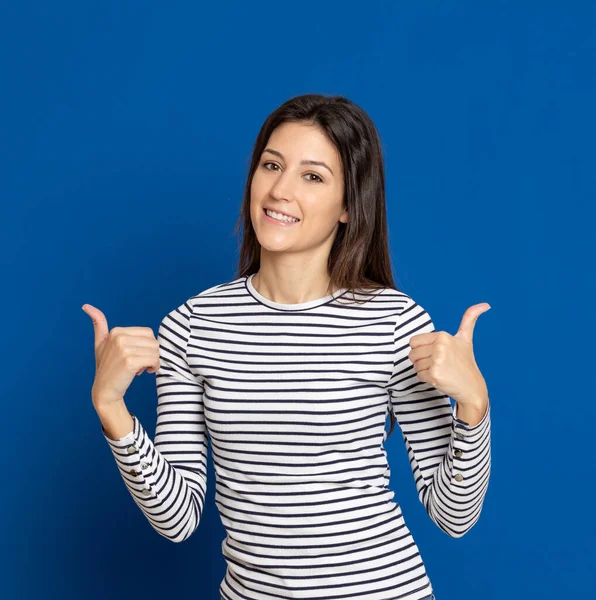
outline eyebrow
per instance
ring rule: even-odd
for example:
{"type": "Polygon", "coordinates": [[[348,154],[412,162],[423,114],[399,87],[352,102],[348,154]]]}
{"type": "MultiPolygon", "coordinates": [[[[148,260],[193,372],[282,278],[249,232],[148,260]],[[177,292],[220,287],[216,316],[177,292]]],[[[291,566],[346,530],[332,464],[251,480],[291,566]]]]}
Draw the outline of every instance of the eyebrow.
{"type": "MultiPolygon", "coordinates": [[[[329,170],[332,175],[334,175],[330,167],[325,163],[320,161],[308,160],[304,160],[300,162],[300,165],[315,165],[324,167],[329,170]]],[[[263,152],[268,152],[277,156],[283,159],[284,158],[281,152],[274,150],[270,148],[266,148],[263,152]]]]}

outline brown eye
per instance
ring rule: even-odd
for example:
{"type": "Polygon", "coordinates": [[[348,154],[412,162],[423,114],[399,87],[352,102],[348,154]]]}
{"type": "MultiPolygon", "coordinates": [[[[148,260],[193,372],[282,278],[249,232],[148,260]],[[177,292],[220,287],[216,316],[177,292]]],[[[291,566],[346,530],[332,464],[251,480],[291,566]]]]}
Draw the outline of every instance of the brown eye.
{"type": "MultiPolygon", "coordinates": [[[[312,176],[313,177],[317,179],[308,179],[308,181],[315,183],[321,183],[323,182],[322,178],[318,175],[314,173],[308,173],[307,172],[306,177],[312,176]]],[[[263,168],[273,171],[277,169],[270,168],[270,166],[275,167],[280,167],[277,164],[269,161],[262,163],[263,168]]]]}
{"type": "Polygon", "coordinates": [[[316,174],[312,173],[308,173],[307,176],[310,175],[311,175],[317,178],[317,180],[308,180],[317,183],[322,182],[322,178],[316,174]]]}

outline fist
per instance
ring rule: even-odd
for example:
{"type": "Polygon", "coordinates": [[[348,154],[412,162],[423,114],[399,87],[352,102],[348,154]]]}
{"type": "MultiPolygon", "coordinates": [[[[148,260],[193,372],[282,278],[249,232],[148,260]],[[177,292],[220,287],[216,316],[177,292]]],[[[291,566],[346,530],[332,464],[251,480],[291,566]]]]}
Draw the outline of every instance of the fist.
{"type": "Polygon", "coordinates": [[[107,320],[102,311],[86,303],[82,308],[90,317],[93,323],[96,370],[92,391],[92,399],[96,410],[118,402],[122,402],[125,394],[135,376],[141,375],[146,368],[149,373],[155,373],[160,369],[159,348],[159,343],[154,334],[152,329],[148,327],[115,327],[109,331],[107,320]]]}

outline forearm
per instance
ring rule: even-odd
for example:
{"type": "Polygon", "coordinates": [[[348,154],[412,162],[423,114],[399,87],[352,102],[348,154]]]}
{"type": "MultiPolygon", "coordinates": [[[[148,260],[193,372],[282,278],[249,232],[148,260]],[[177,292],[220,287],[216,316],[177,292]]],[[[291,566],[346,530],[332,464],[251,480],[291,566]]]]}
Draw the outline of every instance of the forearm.
{"type": "Polygon", "coordinates": [[[491,468],[490,407],[488,406],[480,421],[474,425],[467,425],[467,417],[465,421],[459,413],[452,423],[452,433],[448,451],[442,460],[436,473],[432,484],[426,492],[425,504],[432,519],[445,531],[453,537],[460,537],[470,530],[479,518],[489,481],[491,468]]]}
{"type": "MultiPolygon", "coordinates": [[[[132,497],[154,529],[161,535],[174,542],[182,542],[189,538],[197,528],[203,511],[206,492],[206,448],[187,440],[187,436],[181,435],[177,432],[170,434],[161,432],[162,445],[154,444],[137,418],[130,416],[133,420],[133,431],[116,439],[110,439],[104,432],[104,437],[109,444],[123,480],[132,497]],[[184,456],[187,462],[175,461],[176,456],[184,456]],[[170,457],[174,464],[170,463],[160,450],[170,457]],[[182,467],[176,470],[175,465],[182,467]]],[[[165,427],[158,421],[155,435],[160,438],[160,430],[165,427]]]]}
{"type": "Polygon", "coordinates": [[[470,402],[463,403],[463,404],[456,401],[456,414],[459,419],[469,424],[470,427],[474,427],[482,421],[486,414],[489,402],[488,394],[470,402]]]}
{"type": "Polygon", "coordinates": [[[132,417],[123,401],[120,403],[114,403],[105,407],[95,408],[100,420],[105,434],[113,440],[118,440],[122,438],[133,431],[134,426],[132,417]]]}

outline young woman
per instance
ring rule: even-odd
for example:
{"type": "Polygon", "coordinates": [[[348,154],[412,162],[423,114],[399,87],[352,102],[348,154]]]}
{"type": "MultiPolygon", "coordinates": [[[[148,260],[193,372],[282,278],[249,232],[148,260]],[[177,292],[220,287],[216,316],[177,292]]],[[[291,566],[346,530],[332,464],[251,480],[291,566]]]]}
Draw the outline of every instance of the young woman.
{"type": "Polygon", "coordinates": [[[104,313],[88,304],[83,307],[94,321],[97,371],[91,395],[106,438],[128,490],[154,529],[174,543],[188,539],[201,523],[207,484],[207,451],[210,442],[216,479],[215,501],[227,534],[221,546],[228,566],[219,591],[224,600],[330,599],[387,600],[423,600],[434,598],[431,582],[390,484],[390,472],[384,447],[386,417],[399,422],[419,497],[432,521],[452,538],[464,535],[479,519],[490,476],[490,418],[488,392],[471,350],[473,324],[488,304],[469,308],[455,337],[435,330],[427,311],[393,284],[388,250],[383,162],[378,133],[364,110],[341,96],[304,95],[289,100],[268,116],[256,139],[238,226],[244,223],[239,269],[234,279],[196,294],[164,317],[156,339],[150,327],[117,327],[109,331],[104,313]],[[138,419],[125,408],[124,395],[135,375],[155,371],[158,400],[156,433],[153,443],[138,419]]]}

